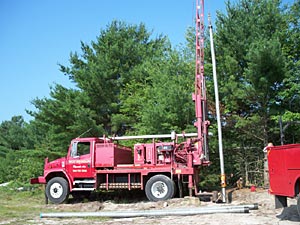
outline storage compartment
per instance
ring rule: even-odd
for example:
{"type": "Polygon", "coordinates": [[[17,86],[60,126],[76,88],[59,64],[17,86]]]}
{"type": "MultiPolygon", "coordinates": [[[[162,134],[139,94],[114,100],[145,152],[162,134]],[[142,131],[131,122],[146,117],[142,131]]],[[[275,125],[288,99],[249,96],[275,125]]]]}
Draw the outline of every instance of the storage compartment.
{"type": "Polygon", "coordinates": [[[268,165],[270,186],[269,190],[271,194],[279,196],[283,196],[294,197],[295,193],[295,183],[298,179],[300,174],[300,167],[299,163],[300,159],[300,144],[291,144],[287,145],[277,146],[267,148],[268,165]]]}
{"type": "Polygon", "coordinates": [[[130,148],[129,148],[112,143],[98,143],[96,144],[95,155],[95,166],[96,168],[107,167],[114,167],[118,165],[119,164],[132,164],[133,161],[132,156],[132,152],[130,148]]]}

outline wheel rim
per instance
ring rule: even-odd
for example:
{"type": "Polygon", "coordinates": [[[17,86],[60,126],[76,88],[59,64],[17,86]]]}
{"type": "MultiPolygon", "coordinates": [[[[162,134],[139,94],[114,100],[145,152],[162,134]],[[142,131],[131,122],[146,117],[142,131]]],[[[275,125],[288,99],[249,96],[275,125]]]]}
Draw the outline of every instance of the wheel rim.
{"type": "Polygon", "coordinates": [[[63,192],[63,188],[61,184],[59,183],[53,183],[50,188],[50,195],[54,198],[60,198],[62,196],[63,192]]]}
{"type": "Polygon", "coordinates": [[[167,187],[166,183],[165,183],[161,181],[158,181],[154,183],[153,184],[151,188],[151,192],[154,197],[159,198],[163,198],[167,195],[168,191],[168,187],[167,187]]]}

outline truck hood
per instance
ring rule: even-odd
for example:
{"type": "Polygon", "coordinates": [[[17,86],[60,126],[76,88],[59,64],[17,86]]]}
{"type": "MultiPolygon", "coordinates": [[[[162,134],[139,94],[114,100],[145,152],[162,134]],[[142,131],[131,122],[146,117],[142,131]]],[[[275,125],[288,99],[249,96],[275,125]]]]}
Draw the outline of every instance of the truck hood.
{"type": "Polygon", "coordinates": [[[61,168],[65,168],[65,164],[66,158],[64,157],[62,158],[60,158],[53,161],[49,162],[46,161],[44,168],[46,170],[51,170],[61,168]]]}

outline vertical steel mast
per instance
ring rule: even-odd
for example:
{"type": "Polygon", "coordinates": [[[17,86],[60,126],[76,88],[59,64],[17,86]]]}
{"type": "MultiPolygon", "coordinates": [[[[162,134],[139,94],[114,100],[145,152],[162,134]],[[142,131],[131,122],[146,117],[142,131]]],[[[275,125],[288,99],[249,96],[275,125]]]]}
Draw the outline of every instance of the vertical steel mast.
{"type": "Polygon", "coordinates": [[[195,101],[195,105],[196,121],[194,125],[197,127],[198,139],[199,139],[198,148],[197,150],[199,154],[203,154],[203,164],[205,161],[209,161],[209,156],[207,140],[209,122],[206,117],[207,117],[206,100],[206,93],[204,71],[204,0],[196,0],[196,44],[195,55],[196,59],[195,72],[195,92],[193,96],[193,100],[195,101]]]}

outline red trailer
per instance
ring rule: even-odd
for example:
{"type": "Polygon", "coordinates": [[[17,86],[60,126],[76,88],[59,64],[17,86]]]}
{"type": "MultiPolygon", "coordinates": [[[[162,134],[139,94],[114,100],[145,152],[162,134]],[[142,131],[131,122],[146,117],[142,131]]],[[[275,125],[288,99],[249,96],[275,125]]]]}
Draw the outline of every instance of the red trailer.
{"type": "Polygon", "coordinates": [[[270,181],[269,193],[275,195],[275,208],[287,207],[287,197],[291,198],[298,197],[297,204],[298,211],[300,216],[300,200],[299,196],[300,192],[300,144],[288,144],[290,145],[274,146],[269,146],[265,148],[267,155],[269,175],[269,183],[270,181]]]}

